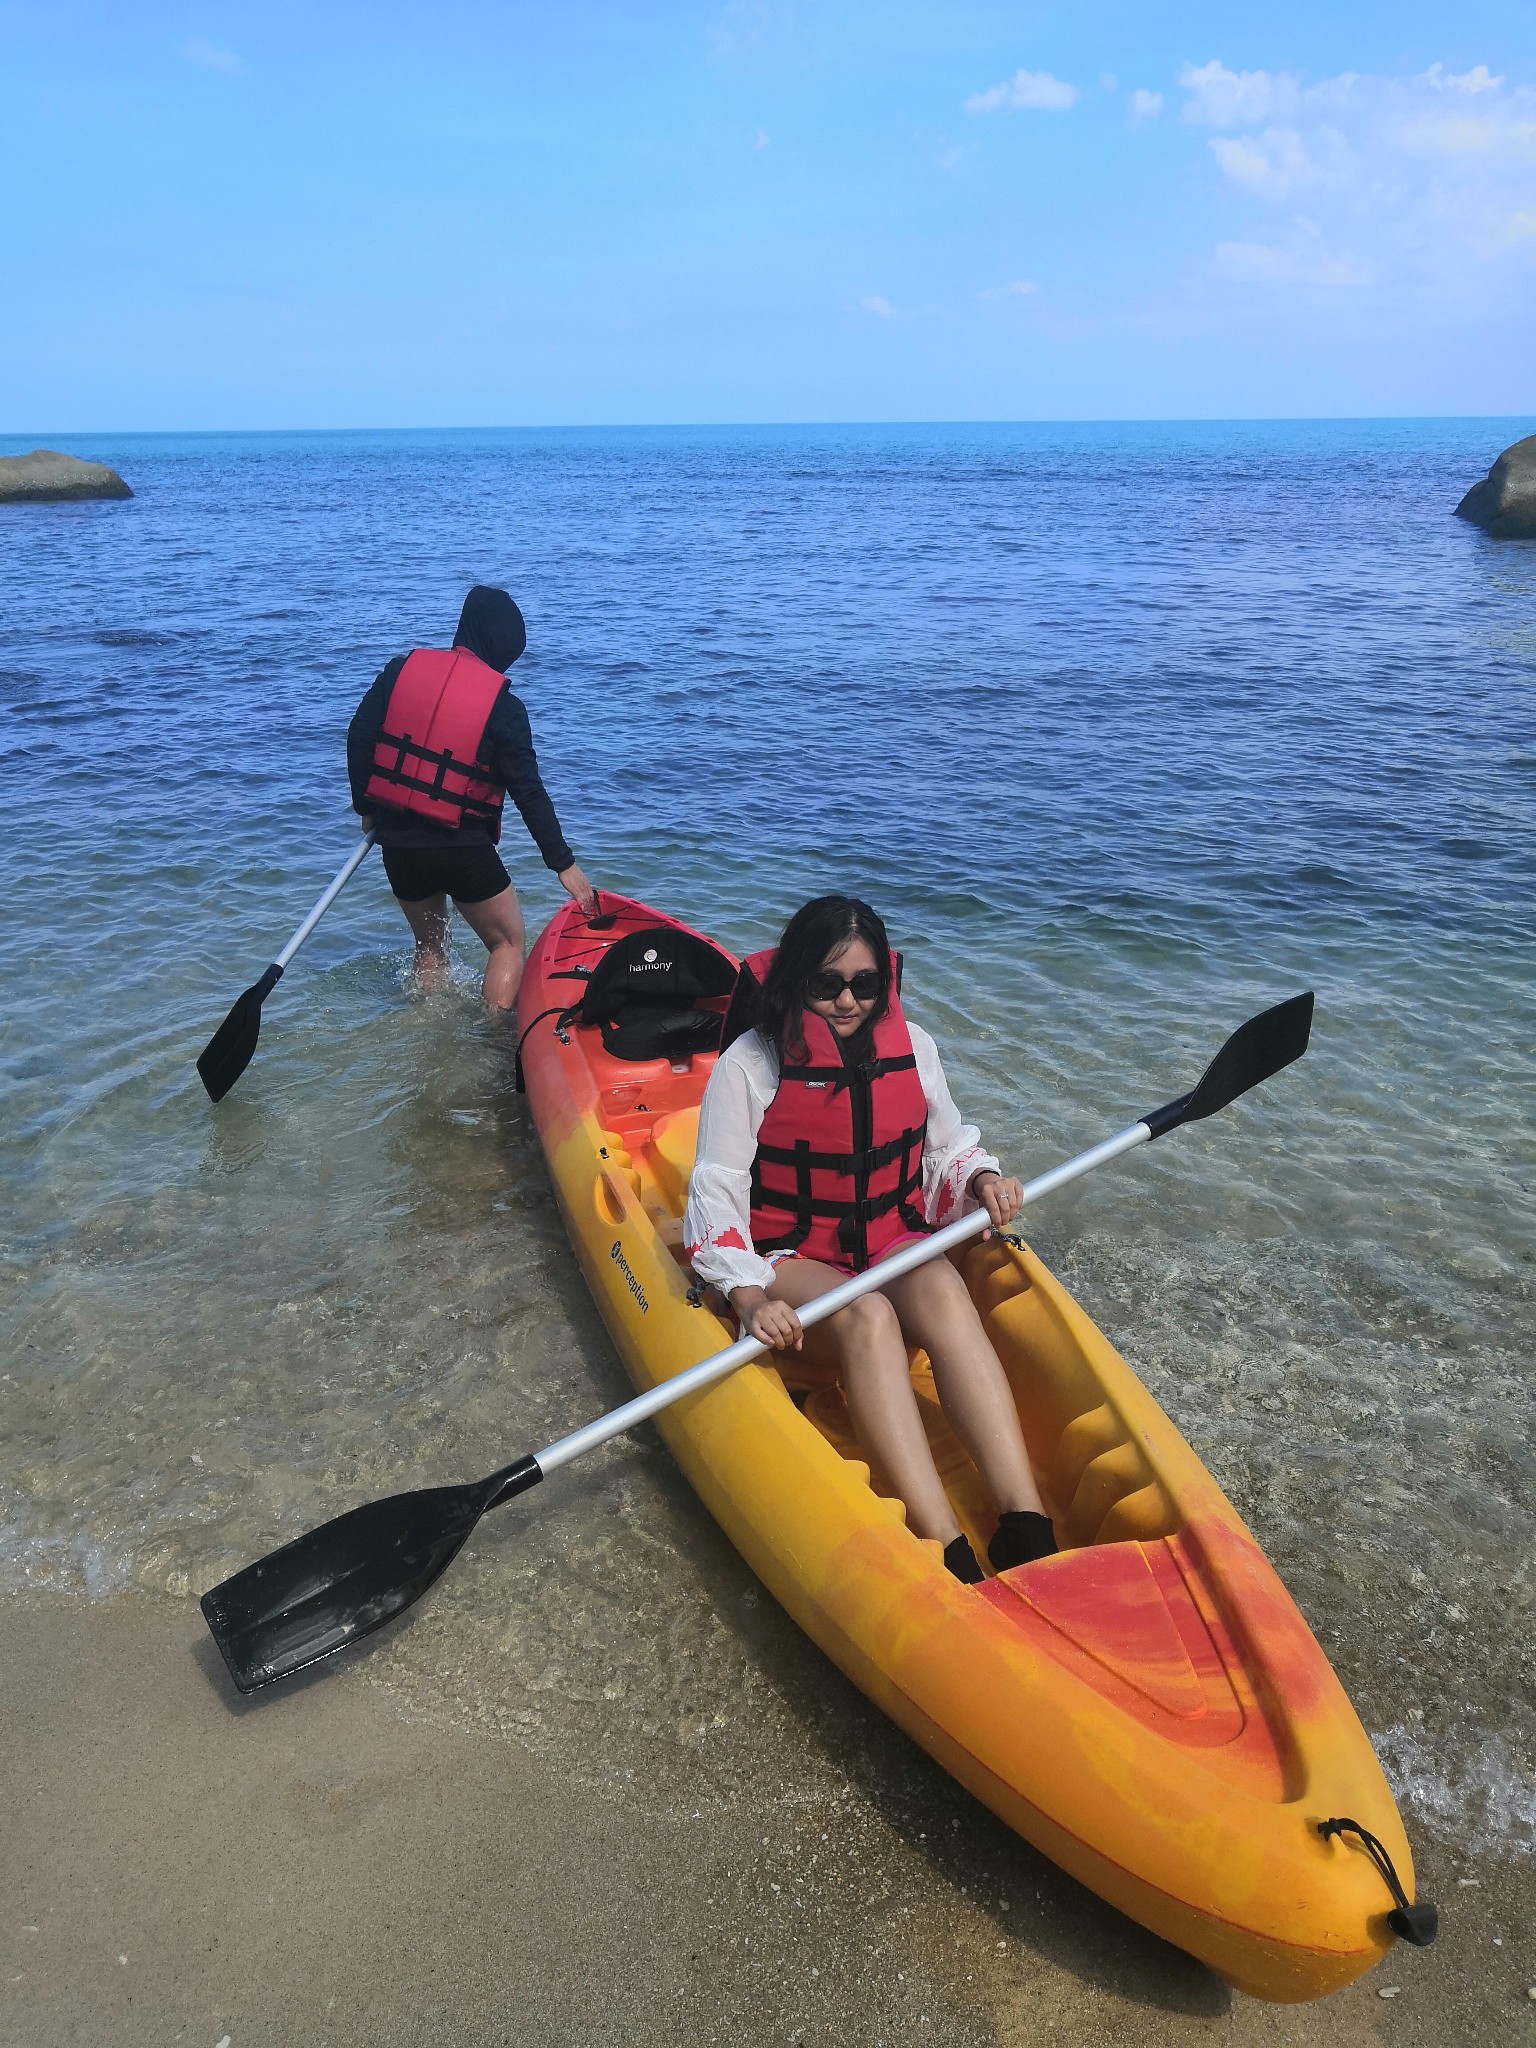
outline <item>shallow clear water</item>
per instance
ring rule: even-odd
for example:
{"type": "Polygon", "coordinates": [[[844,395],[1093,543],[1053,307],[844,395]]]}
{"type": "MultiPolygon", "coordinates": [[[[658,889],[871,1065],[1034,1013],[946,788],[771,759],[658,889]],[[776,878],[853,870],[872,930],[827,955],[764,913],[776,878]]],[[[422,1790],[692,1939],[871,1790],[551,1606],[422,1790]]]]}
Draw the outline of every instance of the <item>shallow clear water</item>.
{"type": "MultiPolygon", "coordinates": [[[[120,466],[140,495],[125,505],[0,508],[0,685],[9,829],[0,860],[5,898],[0,1583],[197,1591],[275,1541],[370,1493],[479,1472],[619,1399],[623,1381],[567,1251],[502,1034],[479,1016],[474,940],[459,936],[460,986],[430,1001],[406,994],[404,928],[370,862],[268,1003],[260,1053],[233,1095],[210,1108],[191,1062],[230,1002],[284,940],[351,844],[341,740],[356,698],[389,655],[446,636],[470,581],[505,581],[528,613],[531,651],[516,671],[562,820],[588,872],[747,948],[809,892],[849,885],[877,901],[908,957],[909,1006],[939,1037],[956,1094],[1019,1169],[1038,1169],[1187,1087],[1227,1029],[1270,1000],[1315,986],[1319,1020],[1308,1060],[1233,1112],[1081,1184],[1036,1214],[1034,1238],[1152,1386],[1263,1540],[1332,1655],[1422,1829],[1461,1852],[1514,1853],[1536,1845],[1533,1625],[1536,870],[1536,545],[1493,543],[1448,516],[1461,491],[1528,422],[163,437],[69,444],[120,466]]],[[[801,1665],[654,1439],[641,1437],[485,1525],[444,1593],[371,1655],[371,1667],[429,1711],[492,1722],[577,1767],[692,1797],[793,1797],[777,1744],[810,1706],[801,1665]]],[[[514,820],[507,854],[535,925],[556,895],[514,820]]]]}

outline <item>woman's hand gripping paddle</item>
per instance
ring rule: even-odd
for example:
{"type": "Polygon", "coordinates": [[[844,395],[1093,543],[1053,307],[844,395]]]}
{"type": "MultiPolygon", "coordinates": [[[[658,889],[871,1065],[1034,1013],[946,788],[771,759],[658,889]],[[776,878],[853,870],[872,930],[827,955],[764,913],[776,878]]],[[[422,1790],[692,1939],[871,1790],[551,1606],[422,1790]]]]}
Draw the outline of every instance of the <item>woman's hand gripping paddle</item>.
{"type": "MultiPolygon", "coordinates": [[[[473,1484],[409,1492],[355,1508],[244,1569],[202,1597],[202,1610],[237,1687],[246,1694],[313,1664],[380,1627],[414,1603],[446,1569],[483,1514],[582,1454],[762,1355],[767,1347],[748,1337],[647,1391],[534,1455],[527,1455],[473,1484]]],[[[1025,1185],[1022,1202],[1027,1205],[1137,1146],[1214,1113],[1300,1057],[1308,1044],[1314,997],[1307,992],[1248,1020],[1223,1046],[1194,1090],[1025,1185]]],[[[990,1220],[980,1209],[842,1283],[798,1310],[802,1326],[815,1325],[874,1288],[984,1231],[990,1220]]]]}
{"type": "Polygon", "coordinates": [[[197,1069],[210,1099],[216,1103],[226,1095],[244,1071],[254,1053],[259,1037],[261,1007],[288,965],[365,858],[375,839],[371,830],[353,852],[279,955],[237,1000],[196,1061],[197,1069]]]}

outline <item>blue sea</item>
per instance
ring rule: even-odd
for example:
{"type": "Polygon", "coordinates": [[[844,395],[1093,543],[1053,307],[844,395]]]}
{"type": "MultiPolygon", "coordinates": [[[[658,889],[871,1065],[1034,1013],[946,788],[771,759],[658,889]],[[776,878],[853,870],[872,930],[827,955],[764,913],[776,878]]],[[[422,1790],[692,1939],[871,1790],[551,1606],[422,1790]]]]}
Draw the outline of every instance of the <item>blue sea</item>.
{"type": "MultiPolygon", "coordinates": [[[[1496,543],[1450,516],[1460,495],[1531,420],[98,436],[63,444],[122,470],[131,502],[0,508],[0,726],[5,774],[0,1442],[0,1586],[183,1601],[272,1544],[371,1494],[480,1473],[620,1399],[624,1381],[574,1269],[500,1028],[479,1011],[477,942],[460,929],[453,991],[412,996],[405,928],[371,859],[270,1000],[254,1065],[217,1109],[196,1081],[194,1056],[356,843],[342,760],[347,718],[381,664],[414,644],[445,644],[471,582],[508,585],[529,619],[529,652],[514,673],[565,830],[596,883],[644,897],[744,949],[768,943],[804,896],[847,887],[876,902],[906,955],[909,1007],[938,1036],[955,1096],[1014,1167],[1037,1171],[1183,1090],[1244,1016],[1304,987],[1319,1003],[1309,1057],[1229,1113],[1081,1183],[1034,1214],[1034,1239],[1168,1408],[1266,1546],[1341,1672],[1425,1847],[1467,1869],[1536,1848],[1536,1373],[1536,543],[1496,543]]],[[[415,1710],[494,1726],[548,1755],[684,1788],[775,1784],[809,1710],[741,1615],[751,1581],[646,1434],[487,1525],[445,1589],[367,1661],[415,1710]]],[[[513,818],[504,849],[535,928],[559,895],[513,818]]]]}

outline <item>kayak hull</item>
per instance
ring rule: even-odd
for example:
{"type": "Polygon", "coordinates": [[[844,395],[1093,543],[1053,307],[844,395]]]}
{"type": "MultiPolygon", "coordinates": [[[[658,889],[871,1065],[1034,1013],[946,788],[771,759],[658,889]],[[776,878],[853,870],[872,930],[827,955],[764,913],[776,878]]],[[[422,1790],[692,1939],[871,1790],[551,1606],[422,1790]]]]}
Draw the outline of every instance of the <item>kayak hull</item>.
{"type": "MultiPolygon", "coordinates": [[[[1348,1813],[1383,1840],[1412,1896],[1411,1856],[1395,1806],[1363,1729],[1307,1625],[1240,1518],[1130,1368],[1026,1245],[990,1240],[956,1257],[1010,1380],[1037,1475],[1064,1546],[1060,1555],[966,1588],[944,1570],[939,1546],[909,1532],[901,1504],[873,1492],[836,1385],[784,1360],[757,1363],[660,1413],[657,1426],[701,1499],[760,1580],[849,1678],[1005,1823],[1105,1899],[1255,1997],[1287,2002],[1316,1998],[1357,1978],[1391,1947],[1390,1898],[1369,1859],[1352,1844],[1319,1836],[1319,1821],[1348,1813]]],[[[713,1057],[621,1063],[567,1015],[577,975],[625,932],[676,923],[642,905],[605,897],[616,924],[594,932],[571,905],[534,945],[518,1003],[526,1088],[572,1245],[632,1381],[643,1390],[721,1349],[735,1332],[703,1302],[682,1261],[681,1218],[699,1100],[713,1057]]],[[[941,1474],[979,1555],[993,1523],[978,1477],[944,1424],[920,1353],[912,1374],[941,1474]]]]}

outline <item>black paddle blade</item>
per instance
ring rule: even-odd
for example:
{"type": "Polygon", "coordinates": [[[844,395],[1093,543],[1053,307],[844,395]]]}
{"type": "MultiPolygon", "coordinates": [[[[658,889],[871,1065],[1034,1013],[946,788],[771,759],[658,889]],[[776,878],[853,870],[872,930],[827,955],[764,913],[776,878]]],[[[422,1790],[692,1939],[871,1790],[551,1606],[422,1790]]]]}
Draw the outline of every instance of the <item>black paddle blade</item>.
{"type": "Polygon", "coordinates": [[[1315,996],[1309,991],[1287,1000],[1246,1021],[1221,1047],[1194,1090],[1141,1119],[1155,1139],[1184,1124],[1209,1117],[1249,1090],[1301,1057],[1308,1048],[1315,996]]]}
{"type": "Polygon", "coordinates": [[[284,971],[274,963],[239,997],[196,1061],[197,1071],[212,1102],[220,1101],[243,1073],[255,1051],[258,1041],[262,1003],[284,971]]]}
{"type": "Polygon", "coordinates": [[[496,1493],[495,1480],[410,1492],[360,1506],[297,1539],[236,1574],[202,1597],[201,1609],[238,1690],[246,1694],[295,1673],[380,1628],[423,1595],[449,1565],[496,1493]]]}

